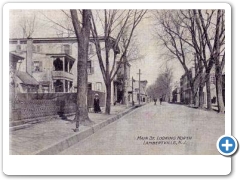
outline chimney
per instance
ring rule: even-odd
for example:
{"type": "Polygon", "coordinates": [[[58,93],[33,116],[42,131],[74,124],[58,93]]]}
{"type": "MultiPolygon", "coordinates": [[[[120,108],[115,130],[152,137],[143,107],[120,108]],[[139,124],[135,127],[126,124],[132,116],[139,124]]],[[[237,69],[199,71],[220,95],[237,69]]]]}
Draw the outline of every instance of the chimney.
{"type": "Polygon", "coordinates": [[[33,42],[32,38],[28,38],[27,41],[27,45],[26,52],[27,50],[26,55],[26,72],[31,75],[32,75],[32,64],[33,48],[33,42]]]}
{"type": "Polygon", "coordinates": [[[16,51],[18,53],[22,52],[21,51],[21,47],[20,40],[17,40],[16,51]]]}

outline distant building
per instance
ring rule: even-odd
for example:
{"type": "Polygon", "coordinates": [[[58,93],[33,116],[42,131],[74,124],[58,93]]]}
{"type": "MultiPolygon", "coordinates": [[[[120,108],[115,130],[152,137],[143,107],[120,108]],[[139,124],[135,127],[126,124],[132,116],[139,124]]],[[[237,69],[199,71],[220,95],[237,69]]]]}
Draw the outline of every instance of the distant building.
{"type": "Polygon", "coordinates": [[[180,81],[180,99],[181,103],[185,104],[189,104],[190,103],[191,93],[191,88],[190,84],[189,77],[192,78],[194,74],[194,70],[192,67],[188,72],[181,76],[180,81]]]}
{"type": "MultiPolygon", "coordinates": [[[[189,69],[188,73],[183,74],[180,80],[180,99],[181,103],[188,104],[190,103],[191,93],[192,93],[191,90],[190,81],[189,83],[188,76],[191,77],[189,78],[195,78],[195,80],[194,81],[194,90],[195,104],[198,104],[199,102],[199,90],[196,88],[200,86],[199,85],[201,76],[198,76],[196,79],[195,77],[195,75],[196,73],[194,68],[193,67],[189,69]]],[[[210,73],[210,85],[211,99],[211,103],[213,104],[217,104],[216,86],[215,67],[213,66],[210,73]]],[[[207,95],[206,86],[204,83],[203,94],[203,102],[206,106],[207,102],[207,95]]],[[[223,96],[225,102],[225,73],[221,76],[223,76],[223,96]]],[[[202,78],[204,79],[206,75],[204,71],[202,74],[202,78]]]]}
{"type": "Polygon", "coordinates": [[[180,88],[179,87],[175,87],[173,91],[172,92],[171,102],[176,103],[180,103],[181,102],[180,99],[180,88]]]}
{"type": "MultiPolygon", "coordinates": [[[[124,95],[124,89],[123,91],[124,85],[124,63],[122,62],[119,69],[115,79],[114,82],[114,88],[115,102],[117,103],[121,103],[123,101],[124,95]]],[[[131,91],[130,82],[130,68],[131,66],[127,61],[125,65],[126,70],[125,83],[125,89],[126,99],[125,99],[128,104],[129,101],[129,91],[131,91]]],[[[119,64],[119,62],[116,63],[119,64]]]]}
{"type": "Polygon", "coordinates": [[[146,87],[148,82],[149,81],[145,80],[140,81],[140,91],[139,88],[139,81],[135,80],[134,79],[133,83],[131,82],[130,88],[132,89],[132,84],[133,84],[133,93],[131,89],[129,92],[128,90],[129,95],[128,93],[128,100],[130,104],[132,101],[132,97],[135,104],[139,102],[140,99],[140,103],[144,103],[148,102],[147,88],[146,87]]]}

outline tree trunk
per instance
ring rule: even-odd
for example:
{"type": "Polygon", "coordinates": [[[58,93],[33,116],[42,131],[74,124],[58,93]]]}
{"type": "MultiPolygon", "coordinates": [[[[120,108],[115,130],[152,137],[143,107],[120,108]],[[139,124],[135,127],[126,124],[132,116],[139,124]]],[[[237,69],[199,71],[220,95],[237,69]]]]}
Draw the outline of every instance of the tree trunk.
{"type": "Polygon", "coordinates": [[[211,97],[210,81],[210,75],[208,72],[206,75],[206,84],[207,98],[207,110],[212,110],[211,97]]]}
{"type": "Polygon", "coordinates": [[[222,71],[219,69],[221,69],[220,66],[216,65],[216,88],[217,100],[218,108],[218,112],[223,113],[224,113],[225,109],[223,100],[222,87],[222,71]]]}
{"type": "Polygon", "coordinates": [[[76,113],[74,121],[76,121],[76,129],[80,128],[79,127],[79,124],[84,125],[89,125],[93,123],[89,118],[88,113],[87,97],[88,93],[87,83],[88,83],[87,67],[88,53],[89,40],[90,32],[90,18],[91,10],[83,10],[82,13],[82,27],[81,29],[80,24],[78,18],[77,10],[70,10],[71,12],[72,21],[77,38],[78,44],[78,51],[77,72],[77,94],[76,113]]]}
{"type": "Polygon", "coordinates": [[[221,21],[221,17],[222,11],[220,10],[218,10],[217,17],[216,34],[215,44],[216,44],[215,60],[215,70],[216,84],[217,96],[218,108],[218,112],[223,113],[224,113],[225,109],[223,100],[222,91],[222,69],[219,61],[220,57],[220,36],[219,32],[221,21]]]}
{"type": "Polygon", "coordinates": [[[199,70],[200,80],[199,84],[200,82],[199,87],[199,106],[198,104],[199,108],[203,109],[204,107],[204,96],[203,91],[204,85],[203,72],[202,74],[203,70],[202,63],[200,60],[199,67],[200,65],[199,70]]]}
{"type": "Polygon", "coordinates": [[[110,83],[106,83],[106,105],[105,112],[106,114],[110,114],[111,110],[111,81],[110,83]]]}
{"type": "Polygon", "coordinates": [[[199,108],[202,108],[200,109],[204,108],[204,98],[203,91],[203,87],[204,86],[200,85],[199,90],[199,108]]]}
{"type": "Polygon", "coordinates": [[[191,84],[191,88],[190,99],[190,103],[191,105],[195,105],[196,101],[195,100],[195,93],[194,88],[191,84]]]}
{"type": "Polygon", "coordinates": [[[126,88],[127,74],[127,61],[125,56],[124,58],[124,62],[123,60],[124,64],[122,65],[124,65],[123,80],[123,91],[122,104],[126,105],[126,101],[127,97],[126,92],[126,88]]]}

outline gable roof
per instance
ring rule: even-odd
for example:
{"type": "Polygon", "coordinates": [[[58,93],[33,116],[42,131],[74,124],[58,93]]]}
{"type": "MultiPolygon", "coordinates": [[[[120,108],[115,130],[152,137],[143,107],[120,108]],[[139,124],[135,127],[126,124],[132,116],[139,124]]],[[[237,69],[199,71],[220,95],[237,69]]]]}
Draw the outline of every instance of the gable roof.
{"type": "Polygon", "coordinates": [[[26,72],[18,71],[17,70],[16,75],[20,80],[21,80],[23,84],[30,85],[35,85],[33,86],[39,85],[38,81],[33,77],[27,73],[26,72]]]}

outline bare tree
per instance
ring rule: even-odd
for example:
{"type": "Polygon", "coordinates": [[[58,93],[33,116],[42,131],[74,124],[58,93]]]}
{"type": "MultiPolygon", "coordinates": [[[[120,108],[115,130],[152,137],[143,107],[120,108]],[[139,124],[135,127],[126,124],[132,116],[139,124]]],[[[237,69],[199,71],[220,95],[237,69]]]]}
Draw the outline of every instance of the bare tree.
{"type": "MultiPolygon", "coordinates": [[[[178,16],[180,20],[180,22],[186,29],[189,33],[191,38],[189,39],[185,39],[180,36],[179,37],[191,47],[192,47],[195,52],[194,53],[194,60],[195,74],[196,72],[195,79],[195,83],[194,88],[196,89],[195,92],[199,91],[198,92],[198,98],[199,96],[198,103],[198,107],[203,108],[204,104],[203,87],[204,89],[205,80],[203,71],[205,67],[205,69],[210,69],[211,71],[212,65],[208,63],[206,49],[206,42],[201,27],[197,26],[199,25],[199,21],[196,15],[195,10],[181,10],[178,12],[178,16]]],[[[207,101],[207,106],[209,110],[211,106],[211,101],[207,101]]],[[[211,92],[207,93],[207,99],[211,99],[211,95],[210,93],[211,92]]]]}
{"type": "MultiPolygon", "coordinates": [[[[56,35],[59,37],[72,37],[76,36],[74,28],[72,22],[72,17],[70,11],[66,10],[60,10],[55,13],[60,13],[58,14],[63,15],[61,19],[62,20],[58,20],[51,17],[53,16],[50,17],[45,13],[41,11],[38,12],[45,18],[41,20],[43,21],[47,22],[45,23],[51,26],[50,27],[56,31],[56,35]]],[[[80,22],[81,22],[80,18],[79,21],[80,22]]],[[[80,10],[77,11],[80,12],[80,10]]]]}
{"type": "Polygon", "coordinates": [[[90,121],[88,114],[87,100],[88,88],[87,90],[88,76],[87,71],[88,49],[89,44],[90,28],[90,24],[91,10],[82,10],[82,26],[80,26],[80,22],[78,16],[77,10],[70,10],[71,14],[72,22],[75,32],[77,38],[78,46],[78,51],[77,72],[77,103],[75,119],[76,123],[76,131],[78,131],[79,125],[79,124],[86,125],[92,124],[92,121],[90,121]]]}
{"type": "MultiPolygon", "coordinates": [[[[205,17],[203,14],[203,10],[197,10],[199,11],[194,10],[194,14],[198,16],[197,20],[200,19],[200,22],[197,21],[199,29],[202,29],[203,33],[208,49],[210,56],[207,66],[206,71],[206,82],[207,94],[211,93],[210,92],[210,74],[211,68],[215,65],[216,87],[217,92],[218,110],[220,112],[224,112],[224,106],[222,92],[222,70],[225,63],[225,50],[224,46],[225,40],[225,28],[224,15],[224,11],[220,10],[214,11],[216,10],[205,11],[205,17]],[[221,61],[220,63],[220,60],[221,54],[223,54],[221,61]]],[[[211,98],[208,97],[207,102],[211,101],[211,98]]],[[[209,110],[212,107],[208,107],[209,110]]]]}
{"type": "Polygon", "coordinates": [[[110,115],[111,107],[111,84],[115,77],[125,57],[131,41],[134,31],[146,13],[146,10],[104,10],[102,17],[99,13],[101,12],[97,11],[95,12],[96,17],[92,16],[92,23],[91,30],[100,66],[106,88],[106,104],[105,113],[110,115]],[[99,37],[99,31],[101,31],[96,24],[96,19],[98,19],[102,25],[104,37],[104,40],[105,60],[102,55],[100,42],[99,37]],[[124,33],[124,30],[126,35],[126,44],[122,52],[119,51],[119,44],[120,40],[124,33]],[[114,58],[110,59],[110,50],[113,49],[113,57],[114,58]],[[116,64],[117,58],[117,54],[120,53],[119,61],[116,64]],[[113,62],[111,66],[110,61],[113,62]]]}
{"type": "Polygon", "coordinates": [[[153,98],[157,98],[161,97],[164,99],[162,100],[168,101],[170,100],[171,92],[171,86],[173,74],[172,76],[172,69],[168,67],[167,68],[167,64],[164,71],[164,72],[159,74],[155,82],[155,83],[148,87],[147,91],[148,95],[149,95],[153,98]]]}
{"type": "Polygon", "coordinates": [[[30,17],[24,16],[20,19],[19,26],[21,27],[22,31],[22,38],[30,38],[32,37],[34,32],[36,29],[37,22],[36,21],[36,15],[35,13],[30,17]]]}
{"type": "Polygon", "coordinates": [[[156,33],[162,44],[168,51],[172,56],[173,59],[177,59],[180,63],[184,70],[191,88],[190,101],[191,104],[195,104],[196,90],[194,86],[196,78],[196,76],[192,76],[192,74],[188,66],[192,62],[188,60],[194,60],[194,56],[193,54],[194,50],[193,48],[188,41],[190,40],[191,42],[191,34],[188,32],[186,27],[182,24],[181,19],[179,16],[178,11],[168,10],[164,11],[155,11],[154,15],[157,21],[157,26],[159,26],[159,29],[157,29],[156,33]]]}
{"type": "Polygon", "coordinates": [[[194,56],[195,70],[196,74],[194,79],[190,80],[191,89],[194,94],[198,91],[199,95],[199,102],[198,106],[203,109],[203,89],[206,82],[207,98],[207,109],[211,110],[212,108],[211,102],[210,75],[211,70],[214,64],[215,66],[215,72],[219,72],[216,77],[217,94],[220,94],[220,100],[217,105],[220,105],[219,110],[223,103],[222,96],[222,71],[224,64],[225,59],[224,46],[225,35],[224,34],[225,30],[224,23],[224,11],[221,15],[221,11],[216,14],[216,10],[177,10],[174,15],[170,14],[170,15],[164,17],[161,24],[167,34],[170,38],[170,42],[164,35],[159,35],[167,48],[179,61],[182,65],[186,73],[186,68],[184,58],[185,54],[189,52],[189,50],[183,49],[185,43],[188,47],[188,49],[192,49],[194,56]],[[219,59],[222,54],[222,60],[220,61],[219,59]],[[170,48],[169,43],[171,46],[170,48]]]}
{"type": "MultiPolygon", "coordinates": [[[[139,44],[137,42],[137,37],[135,36],[133,36],[131,41],[129,45],[129,47],[126,53],[126,56],[123,57],[122,66],[123,72],[121,72],[122,78],[121,76],[122,82],[122,104],[126,104],[127,102],[127,81],[129,81],[129,79],[127,79],[127,67],[129,63],[135,61],[140,60],[145,56],[143,55],[142,55],[138,48],[139,44]]],[[[123,52],[126,47],[127,43],[127,37],[126,33],[128,32],[124,32],[120,40],[120,48],[122,52],[123,52]]]]}

